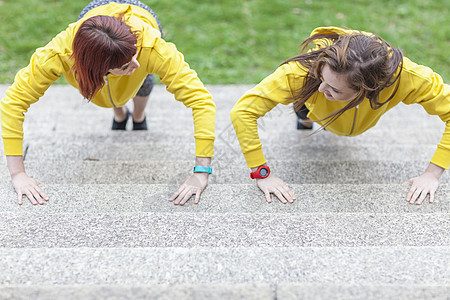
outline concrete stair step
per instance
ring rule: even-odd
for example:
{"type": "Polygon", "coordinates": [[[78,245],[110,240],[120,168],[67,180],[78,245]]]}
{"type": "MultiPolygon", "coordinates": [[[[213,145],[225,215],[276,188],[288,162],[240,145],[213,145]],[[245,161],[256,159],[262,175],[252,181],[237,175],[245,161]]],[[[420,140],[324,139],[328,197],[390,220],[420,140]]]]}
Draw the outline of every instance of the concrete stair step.
{"type": "Polygon", "coordinates": [[[37,285],[42,283],[55,285],[68,284],[74,285],[121,284],[132,285],[161,284],[201,284],[206,283],[253,284],[306,283],[324,284],[385,285],[450,285],[448,258],[450,254],[450,247],[427,247],[316,247],[308,248],[290,247],[258,248],[254,247],[244,248],[70,248],[0,248],[0,285],[37,285]]]}
{"type": "MultiPolygon", "coordinates": [[[[88,113],[91,112],[101,112],[106,110],[86,101],[73,87],[61,85],[53,85],[40,100],[32,106],[32,110],[37,111],[43,109],[47,112],[52,112],[57,110],[63,113],[70,111],[74,113],[83,110],[88,113]]],[[[247,90],[251,89],[254,85],[215,85],[206,87],[211,93],[219,114],[229,115],[231,109],[239,99],[247,90]]],[[[174,96],[166,90],[164,85],[155,85],[151,95],[147,108],[149,112],[154,111],[170,109],[178,109],[182,111],[187,108],[180,102],[175,100],[174,96]]],[[[427,114],[420,105],[408,105],[400,104],[384,116],[383,119],[397,118],[394,116],[400,114],[408,121],[411,117],[420,117],[423,119],[429,119],[427,114]]],[[[292,111],[291,105],[279,105],[271,111],[269,115],[279,116],[281,112],[285,110],[292,111]]],[[[0,95],[4,95],[7,85],[0,85],[0,95]]]]}
{"type": "MultiPolygon", "coordinates": [[[[310,136],[311,132],[296,132],[292,134],[268,132],[260,132],[260,136],[266,156],[276,159],[282,159],[288,157],[307,156],[311,159],[328,159],[330,155],[334,157],[346,157],[373,156],[377,158],[395,157],[395,161],[409,159],[413,160],[424,159],[428,162],[433,154],[440,139],[438,131],[414,132],[409,130],[399,134],[394,134],[390,131],[371,131],[357,137],[339,137],[327,132],[320,132],[310,136]]],[[[92,151],[96,154],[109,157],[108,152],[120,151],[119,147],[131,147],[140,154],[131,156],[143,161],[143,157],[159,158],[167,152],[167,157],[175,156],[179,157],[185,154],[194,156],[194,142],[193,133],[178,131],[169,134],[163,131],[147,132],[113,132],[106,130],[102,132],[85,134],[81,133],[48,132],[40,135],[38,131],[25,135],[24,146],[28,148],[28,159],[46,160],[46,157],[80,155],[84,152],[92,151]]],[[[216,135],[214,160],[228,159],[244,161],[241,149],[233,129],[220,132],[216,135]]],[[[117,157],[130,157],[121,153],[117,153],[117,157]]]]}
{"type": "MultiPolygon", "coordinates": [[[[73,142],[69,143],[44,141],[26,143],[28,147],[26,161],[82,161],[87,159],[103,161],[121,161],[125,159],[132,161],[172,160],[176,157],[181,160],[188,160],[193,158],[195,154],[195,144],[191,142],[174,145],[176,143],[134,143],[86,142],[73,142]]],[[[274,143],[269,147],[264,147],[264,153],[267,158],[275,158],[305,161],[305,160],[342,161],[354,160],[403,161],[417,160],[428,161],[433,155],[436,149],[436,145],[395,145],[383,144],[376,147],[363,145],[331,145],[287,143],[280,144],[274,143]]],[[[215,142],[216,152],[219,156],[216,160],[245,164],[244,158],[237,145],[229,149],[230,145],[221,140],[215,142]]]]}
{"type": "MultiPolygon", "coordinates": [[[[60,111],[64,108],[56,109],[53,111],[49,108],[33,109],[36,107],[31,107],[30,111],[26,114],[25,130],[42,130],[69,131],[74,130],[88,132],[110,129],[113,115],[111,109],[103,109],[91,111],[85,109],[72,111],[60,111]]],[[[383,127],[393,130],[393,128],[400,128],[412,130],[436,130],[443,132],[445,124],[438,117],[428,116],[421,112],[412,113],[408,112],[406,117],[403,112],[393,111],[385,115],[374,128],[370,129],[370,131],[383,127]]],[[[150,129],[161,128],[168,130],[174,128],[178,130],[187,128],[191,130],[193,122],[191,110],[182,106],[179,108],[168,107],[164,109],[152,110],[150,107],[147,111],[147,122],[150,129]]],[[[261,129],[272,131],[281,131],[296,132],[296,118],[291,106],[286,106],[281,108],[277,114],[271,112],[257,121],[261,129]]],[[[229,111],[217,111],[216,116],[216,126],[219,131],[231,125],[231,121],[229,111]]],[[[129,120],[128,129],[131,129],[131,122],[129,120]]]]}
{"type": "Polygon", "coordinates": [[[99,285],[59,285],[55,286],[49,285],[14,285],[0,286],[0,299],[29,299],[52,300],[57,299],[74,300],[82,299],[86,300],[97,299],[132,299],[137,300],[142,299],[165,300],[177,299],[196,300],[225,299],[241,299],[270,300],[275,298],[275,288],[268,284],[219,284],[182,284],[166,285],[168,284],[128,285],[107,284],[99,285]]]}
{"type": "Polygon", "coordinates": [[[23,213],[3,212],[0,222],[1,228],[8,228],[0,234],[0,246],[7,248],[78,248],[82,247],[101,248],[159,247],[164,248],[223,247],[354,247],[375,246],[379,247],[396,246],[446,246],[450,248],[450,213],[417,213],[375,214],[371,213],[309,214],[302,213],[286,214],[234,213],[230,214],[218,213],[169,213],[137,212],[123,213],[119,211],[108,213],[23,213]]]}
{"type": "Polygon", "coordinates": [[[227,214],[254,213],[281,214],[332,213],[346,213],[391,214],[414,213],[420,214],[439,213],[450,213],[450,187],[447,183],[441,185],[436,194],[435,202],[431,204],[426,201],[421,206],[408,204],[405,200],[409,185],[397,184],[291,184],[289,186],[298,199],[292,204],[284,205],[274,197],[271,204],[267,203],[263,194],[255,184],[210,184],[204,192],[198,205],[193,204],[192,199],[183,206],[177,206],[168,202],[169,197],[178,189],[178,185],[154,184],[85,184],[79,185],[47,184],[42,187],[51,198],[50,203],[40,206],[34,206],[26,200],[22,206],[17,205],[15,193],[11,185],[5,182],[0,188],[3,192],[0,196],[0,213],[11,212],[19,214],[24,213],[125,213],[143,212],[162,213],[222,213],[227,214]]]}
{"type": "MultiPolygon", "coordinates": [[[[74,117],[88,120],[90,118],[103,120],[112,117],[112,109],[108,109],[102,108],[82,100],[61,101],[57,99],[50,99],[46,100],[43,98],[41,103],[40,101],[32,105],[27,115],[31,116],[37,120],[45,120],[46,115],[62,121],[66,118],[70,120],[74,117]],[[62,118],[55,118],[60,115],[62,118]]],[[[192,117],[191,108],[184,106],[185,105],[173,99],[164,99],[164,101],[156,101],[150,98],[146,111],[149,120],[159,120],[178,119],[182,121],[192,121],[192,117]]],[[[442,124],[438,117],[428,115],[419,105],[415,106],[411,106],[400,104],[385,114],[382,118],[382,122],[389,121],[401,120],[407,124],[412,125],[416,124],[421,125],[431,125],[442,124]]],[[[262,118],[263,122],[274,122],[275,119],[278,122],[283,122],[286,118],[295,119],[293,104],[285,105],[280,104],[262,118]]],[[[220,107],[219,103],[222,103],[222,99],[215,101],[216,107],[216,115],[217,119],[230,122],[230,112],[235,103],[231,103],[225,107],[220,107]]],[[[128,103],[126,106],[132,111],[134,106],[128,103]]]]}
{"type": "MultiPolygon", "coordinates": [[[[58,184],[147,184],[177,184],[191,175],[194,161],[169,160],[155,161],[94,161],[88,160],[83,162],[77,161],[70,162],[60,161],[37,162],[33,161],[25,162],[27,173],[45,183],[58,184]]],[[[429,162],[423,161],[310,161],[268,160],[273,174],[283,179],[286,183],[303,184],[400,184],[415,176],[419,176],[426,168],[429,162]]],[[[212,165],[214,170],[210,178],[210,184],[227,184],[250,183],[249,170],[244,164],[237,166],[229,164],[225,161],[216,160],[212,165]]],[[[9,176],[7,171],[4,167],[0,177],[3,182],[9,182],[9,176]]],[[[442,183],[448,182],[449,176],[446,171],[441,178],[442,183]]]]}
{"type": "MultiPolygon", "coordinates": [[[[82,99],[73,88],[65,86],[56,86],[51,88],[41,100],[32,106],[27,115],[25,126],[26,132],[40,132],[44,131],[63,132],[106,133],[111,126],[112,114],[111,110],[100,108],[82,99]]],[[[436,144],[440,138],[443,131],[443,123],[436,117],[428,116],[419,105],[408,106],[400,105],[382,117],[378,125],[368,132],[380,130],[384,131],[383,137],[387,133],[394,134],[399,129],[412,135],[429,137],[431,133],[433,138],[431,143],[436,144]]],[[[154,88],[154,96],[148,105],[148,119],[151,133],[160,132],[166,132],[182,131],[189,136],[192,136],[193,129],[191,111],[185,108],[183,104],[174,100],[172,95],[166,91],[164,87],[161,85],[154,88]]],[[[217,91],[216,104],[218,106],[216,131],[217,135],[232,130],[229,115],[229,111],[237,100],[250,86],[238,86],[231,88],[227,86],[212,86],[211,90],[217,91]]],[[[279,105],[259,122],[261,127],[260,134],[266,132],[296,132],[295,125],[295,117],[290,106],[279,105]]],[[[400,139],[405,135],[401,132],[395,136],[400,139]]],[[[409,135],[406,140],[416,140],[417,137],[412,139],[409,135]]],[[[6,91],[6,86],[1,87],[6,91]]],[[[423,139],[418,141],[423,144],[423,139]]]]}
{"type": "MultiPolygon", "coordinates": [[[[57,105],[66,108],[75,109],[81,106],[91,105],[87,100],[82,97],[76,89],[68,85],[59,85],[55,84],[50,87],[41,99],[42,101],[36,102],[35,106],[41,106],[48,105],[49,101],[55,102],[53,106],[57,105]],[[69,106],[65,106],[66,103],[69,106]]],[[[246,91],[254,87],[254,85],[209,85],[205,87],[212,95],[216,105],[228,106],[232,107],[246,91]]],[[[157,103],[181,103],[176,101],[173,95],[167,91],[165,85],[156,83],[150,96],[151,102],[148,104],[157,103]]],[[[0,95],[2,99],[9,85],[5,84],[0,84],[0,95]]],[[[93,105],[91,106],[95,107],[97,106],[93,105]]]]}
{"type": "MultiPolygon", "coordinates": [[[[325,145],[329,144],[334,145],[371,145],[383,146],[383,144],[396,145],[414,145],[425,144],[436,145],[439,141],[442,133],[435,130],[423,130],[419,133],[405,128],[399,128],[394,131],[389,128],[384,128],[376,127],[371,130],[358,136],[352,137],[338,136],[326,131],[304,130],[300,131],[296,130],[287,135],[284,131],[274,131],[260,130],[259,134],[261,141],[272,144],[283,142],[283,143],[312,144],[316,143],[325,145]],[[428,134],[428,138],[423,136],[428,134]]],[[[58,143],[97,143],[150,143],[154,144],[183,143],[190,143],[194,142],[193,129],[174,131],[168,134],[166,129],[154,128],[147,131],[111,131],[108,127],[96,132],[89,132],[71,131],[52,131],[50,130],[46,132],[30,131],[25,134],[25,142],[58,143]]],[[[216,132],[216,142],[222,142],[230,144],[238,144],[234,129],[230,126],[216,132]]]]}
{"type": "Polygon", "coordinates": [[[316,300],[341,299],[406,299],[417,300],[421,299],[446,300],[450,291],[450,287],[443,285],[412,285],[408,286],[402,285],[367,285],[359,286],[355,285],[311,284],[281,284],[274,286],[267,284],[197,284],[176,284],[172,285],[162,284],[138,285],[118,285],[114,284],[94,285],[60,285],[56,286],[44,285],[16,285],[0,286],[0,299],[39,299],[43,300],[64,299],[70,300],[75,299],[148,299],[161,300],[177,299],[196,300],[223,299],[244,299],[267,300],[278,299],[283,300],[312,299],[316,300]]]}
{"type": "MultiPolygon", "coordinates": [[[[194,138],[189,135],[174,134],[169,136],[165,133],[149,134],[131,132],[127,133],[108,133],[96,135],[92,134],[86,136],[57,133],[52,136],[48,134],[41,136],[34,135],[26,137],[23,147],[27,149],[26,161],[89,160],[113,161],[128,160],[142,161],[159,160],[172,160],[176,158],[183,160],[193,160],[195,153],[194,138]]],[[[264,153],[269,162],[276,160],[322,160],[326,161],[335,160],[343,161],[348,160],[415,161],[428,162],[434,153],[438,139],[432,138],[432,134],[424,135],[404,134],[400,139],[392,135],[382,139],[377,135],[371,134],[353,138],[337,137],[328,133],[319,133],[310,137],[301,134],[283,137],[276,135],[272,136],[268,135],[261,137],[264,153]]],[[[239,144],[234,136],[223,135],[216,138],[214,163],[218,165],[232,161],[234,165],[246,166],[239,144]]],[[[0,156],[0,165],[6,165],[5,156],[0,156]]],[[[0,154],[3,150],[1,145],[0,154]]]]}
{"type": "MultiPolygon", "coordinates": [[[[73,88],[65,86],[53,86],[42,99],[33,105],[27,114],[25,125],[25,130],[46,130],[62,132],[78,131],[89,132],[101,132],[110,128],[112,120],[112,110],[98,107],[84,100],[73,88]]],[[[147,108],[148,121],[151,129],[161,127],[173,131],[192,127],[192,115],[191,110],[186,108],[182,103],[174,100],[173,96],[165,90],[164,86],[158,85],[154,90],[147,108]]],[[[380,127],[385,127],[387,132],[393,129],[404,128],[410,131],[434,130],[443,131],[443,124],[437,116],[428,116],[420,105],[408,106],[401,104],[383,116],[378,125],[370,131],[375,130],[380,127]]],[[[244,92],[252,86],[211,86],[217,108],[216,123],[217,129],[221,131],[231,124],[229,113],[234,104],[244,92]]],[[[296,118],[293,112],[292,105],[279,105],[258,122],[262,128],[266,126],[265,130],[294,132],[296,118]]]]}
{"type": "MultiPolygon", "coordinates": [[[[48,105],[48,101],[52,101],[58,106],[74,109],[84,105],[91,105],[88,101],[81,96],[77,90],[69,85],[62,85],[54,84],[49,88],[41,99],[42,101],[37,102],[35,106],[41,106],[48,105]],[[64,106],[66,104],[69,106],[64,106]]],[[[255,85],[208,85],[206,87],[216,101],[216,105],[226,105],[233,106],[236,101],[248,90],[252,88],[255,85]]],[[[152,103],[160,103],[173,102],[178,103],[178,101],[174,100],[174,96],[167,91],[165,85],[161,84],[156,84],[154,87],[150,97],[152,103]]],[[[0,84],[0,96],[3,98],[9,85],[7,84],[0,84]]],[[[94,104],[93,107],[97,107],[94,104]]]]}
{"type": "Polygon", "coordinates": [[[291,300],[303,299],[308,300],[312,299],[317,300],[340,299],[345,300],[368,299],[402,299],[417,300],[428,299],[443,300],[447,299],[450,294],[450,285],[380,285],[340,285],[294,284],[286,284],[284,283],[277,286],[276,295],[276,299],[291,300]]]}

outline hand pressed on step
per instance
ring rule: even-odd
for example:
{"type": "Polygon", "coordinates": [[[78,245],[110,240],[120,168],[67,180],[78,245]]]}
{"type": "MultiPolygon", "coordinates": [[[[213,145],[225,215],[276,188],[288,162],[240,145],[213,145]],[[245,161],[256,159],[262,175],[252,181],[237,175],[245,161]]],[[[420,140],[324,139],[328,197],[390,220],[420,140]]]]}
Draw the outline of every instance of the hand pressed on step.
{"type": "Polygon", "coordinates": [[[23,204],[23,195],[26,195],[30,201],[33,205],[44,204],[44,201],[48,201],[49,197],[37,186],[42,183],[34,178],[28,176],[25,171],[23,156],[21,154],[16,156],[6,156],[7,164],[10,173],[12,184],[18,196],[18,204],[21,205],[23,204]]]}
{"type": "MultiPolygon", "coordinates": [[[[198,204],[201,194],[208,184],[209,173],[195,173],[189,177],[180,187],[170,198],[169,201],[174,202],[175,205],[184,205],[194,194],[195,196],[194,204],[198,204]]],[[[197,156],[195,160],[195,166],[209,167],[211,163],[211,157],[199,157],[197,156]]]]}
{"type": "Polygon", "coordinates": [[[180,187],[170,198],[169,201],[174,202],[175,205],[184,205],[194,194],[195,196],[194,204],[198,204],[201,194],[206,187],[208,183],[208,179],[209,175],[208,173],[195,173],[189,177],[180,187]]]}
{"type": "Polygon", "coordinates": [[[267,202],[270,203],[272,202],[270,194],[272,193],[284,204],[288,203],[292,203],[296,199],[295,196],[282,180],[274,176],[269,175],[269,177],[262,179],[256,179],[258,187],[264,192],[267,202]]]}
{"type": "Polygon", "coordinates": [[[21,205],[23,204],[23,195],[26,195],[30,202],[34,205],[40,204],[40,205],[44,204],[44,200],[48,202],[49,198],[42,190],[38,185],[43,183],[29,176],[25,172],[21,172],[12,176],[12,183],[14,188],[17,193],[18,197],[18,204],[21,205]]]}
{"type": "Polygon", "coordinates": [[[411,204],[415,204],[420,205],[425,199],[429,193],[429,202],[432,203],[435,197],[435,193],[438,187],[439,179],[443,173],[444,169],[431,163],[423,174],[417,177],[408,180],[407,182],[411,187],[405,200],[411,204]]]}

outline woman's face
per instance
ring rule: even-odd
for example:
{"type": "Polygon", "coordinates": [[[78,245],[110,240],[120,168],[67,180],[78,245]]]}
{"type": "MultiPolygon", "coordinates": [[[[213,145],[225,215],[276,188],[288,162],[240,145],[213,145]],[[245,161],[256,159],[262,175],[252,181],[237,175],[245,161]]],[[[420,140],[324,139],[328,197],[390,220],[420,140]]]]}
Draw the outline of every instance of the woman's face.
{"type": "Polygon", "coordinates": [[[135,70],[139,68],[140,66],[139,62],[137,60],[137,52],[132,58],[130,62],[120,67],[121,68],[110,69],[109,72],[115,75],[119,75],[120,76],[125,75],[129,75],[133,74],[135,70]]]}
{"type": "Polygon", "coordinates": [[[357,95],[357,91],[349,87],[347,79],[345,75],[337,73],[331,70],[329,66],[325,64],[322,70],[321,78],[320,78],[322,82],[319,87],[318,91],[324,94],[327,99],[331,101],[347,101],[353,99],[357,95]]]}

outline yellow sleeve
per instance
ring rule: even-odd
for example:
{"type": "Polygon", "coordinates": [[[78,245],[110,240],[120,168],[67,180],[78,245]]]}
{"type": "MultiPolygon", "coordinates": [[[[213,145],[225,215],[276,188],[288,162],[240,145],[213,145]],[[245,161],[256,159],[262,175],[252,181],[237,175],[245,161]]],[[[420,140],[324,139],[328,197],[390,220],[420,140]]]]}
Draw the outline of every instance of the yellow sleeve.
{"type": "Polygon", "coordinates": [[[275,107],[278,103],[287,104],[292,103],[292,87],[294,84],[292,80],[301,80],[298,75],[290,76],[293,72],[291,70],[290,64],[284,64],[278,68],[275,72],[267,77],[260,83],[242,96],[232,109],[230,114],[233,125],[243,153],[249,168],[260,166],[266,162],[262,149],[262,145],[259,138],[257,124],[257,119],[263,116],[275,107]]]}
{"type": "Polygon", "coordinates": [[[1,115],[2,135],[5,155],[23,155],[23,124],[26,113],[31,104],[37,102],[39,98],[43,96],[45,92],[53,82],[57,80],[62,74],[63,68],[58,55],[51,49],[45,47],[37,49],[30,59],[29,65],[18,72],[13,83],[8,89],[5,96],[0,103],[1,115]]]}
{"type": "Polygon", "coordinates": [[[403,102],[406,104],[418,103],[423,106],[426,111],[432,115],[438,115],[445,124],[445,130],[436,151],[430,162],[448,170],[450,164],[450,86],[444,83],[440,75],[434,72],[428,67],[417,65],[405,59],[405,63],[407,68],[401,77],[401,85],[411,87],[411,91],[403,102]]]}
{"type": "Polygon", "coordinates": [[[149,74],[157,74],[160,78],[161,82],[165,84],[168,91],[174,94],[176,100],[180,101],[187,107],[191,108],[193,116],[196,146],[195,155],[201,157],[212,157],[214,153],[215,125],[215,116],[216,108],[211,95],[206,89],[194,70],[193,71],[184,60],[183,56],[176,48],[174,44],[166,42],[160,38],[156,38],[154,45],[149,57],[147,69],[149,74]]]}

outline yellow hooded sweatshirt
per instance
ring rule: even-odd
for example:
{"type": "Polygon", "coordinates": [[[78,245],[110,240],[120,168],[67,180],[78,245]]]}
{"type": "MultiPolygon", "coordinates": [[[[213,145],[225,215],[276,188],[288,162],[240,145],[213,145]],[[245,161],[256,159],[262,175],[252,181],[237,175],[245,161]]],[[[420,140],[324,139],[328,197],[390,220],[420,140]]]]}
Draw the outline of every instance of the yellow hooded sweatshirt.
{"type": "Polygon", "coordinates": [[[29,65],[17,73],[14,83],[10,86],[1,102],[1,121],[5,155],[23,155],[23,128],[24,116],[31,104],[39,100],[54,81],[63,75],[69,84],[78,89],[78,85],[71,70],[74,63],[71,58],[72,52],[72,43],[75,35],[80,26],[87,18],[97,15],[118,16],[122,15],[126,23],[131,27],[132,31],[138,31],[138,53],[137,57],[140,67],[132,75],[124,76],[118,76],[111,74],[107,76],[110,92],[106,84],[90,101],[99,106],[109,108],[114,106],[119,107],[124,105],[136,95],[145,78],[149,74],[156,74],[167,87],[168,91],[174,94],[176,99],[192,109],[194,122],[196,147],[195,155],[202,157],[212,157],[214,149],[215,116],[216,108],[211,96],[202,83],[194,70],[190,69],[183,56],[176,48],[174,44],[164,41],[161,37],[156,20],[148,11],[135,5],[112,3],[95,8],[87,13],[81,20],[69,25],[67,29],[59,34],[48,44],[44,47],[37,49],[31,58],[29,65]]]}
{"type": "MultiPolygon", "coordinates": [[[[355,136],[361,134],[375,125],[383,114],[401,102],[406,104],[419,103],[430,115],[438,115],[446,125],[445,131],[431,162],[448,170],[450,162],[450,86],[444,83],[440,76],[427,67],[416,64],[404,57],[402,71],[398,90],[393,98],[379,109],[373,110],[370,106],[369,100],[365,99],[358,107],[348,110],[335,121],[327,126],[327,130],[341,136],[355,136]]],[[[257,130],[257,119],[263,116],[280,103],[286,105],[292,103],[293,92],[301,88],[307,71],[296,62],[289,62],[278,67],[275,72],[267,77],[260,83],[241,97],[235,105],[231,112],[231,119],[248,166],[252,168],[262,165],[266,162],[257,130]]],[[[328,101],[322,93],[316,92],[305,104],[310,111],[308,117],[315,121],[324,119],[334,112],[344,107],[348,103],[344,101],[328,101]]],[[[348,34],[352,31],[334,27],[315,29],[311,35],[324,31],[332,31],[341,34],[348,34]]],[[[387,99],[395,89],[396,83],[392,86],[384,89],[380,94],[380,102],[387,99]]],[[[326,121],[317,123],[323,125],[326,121]]]]}

